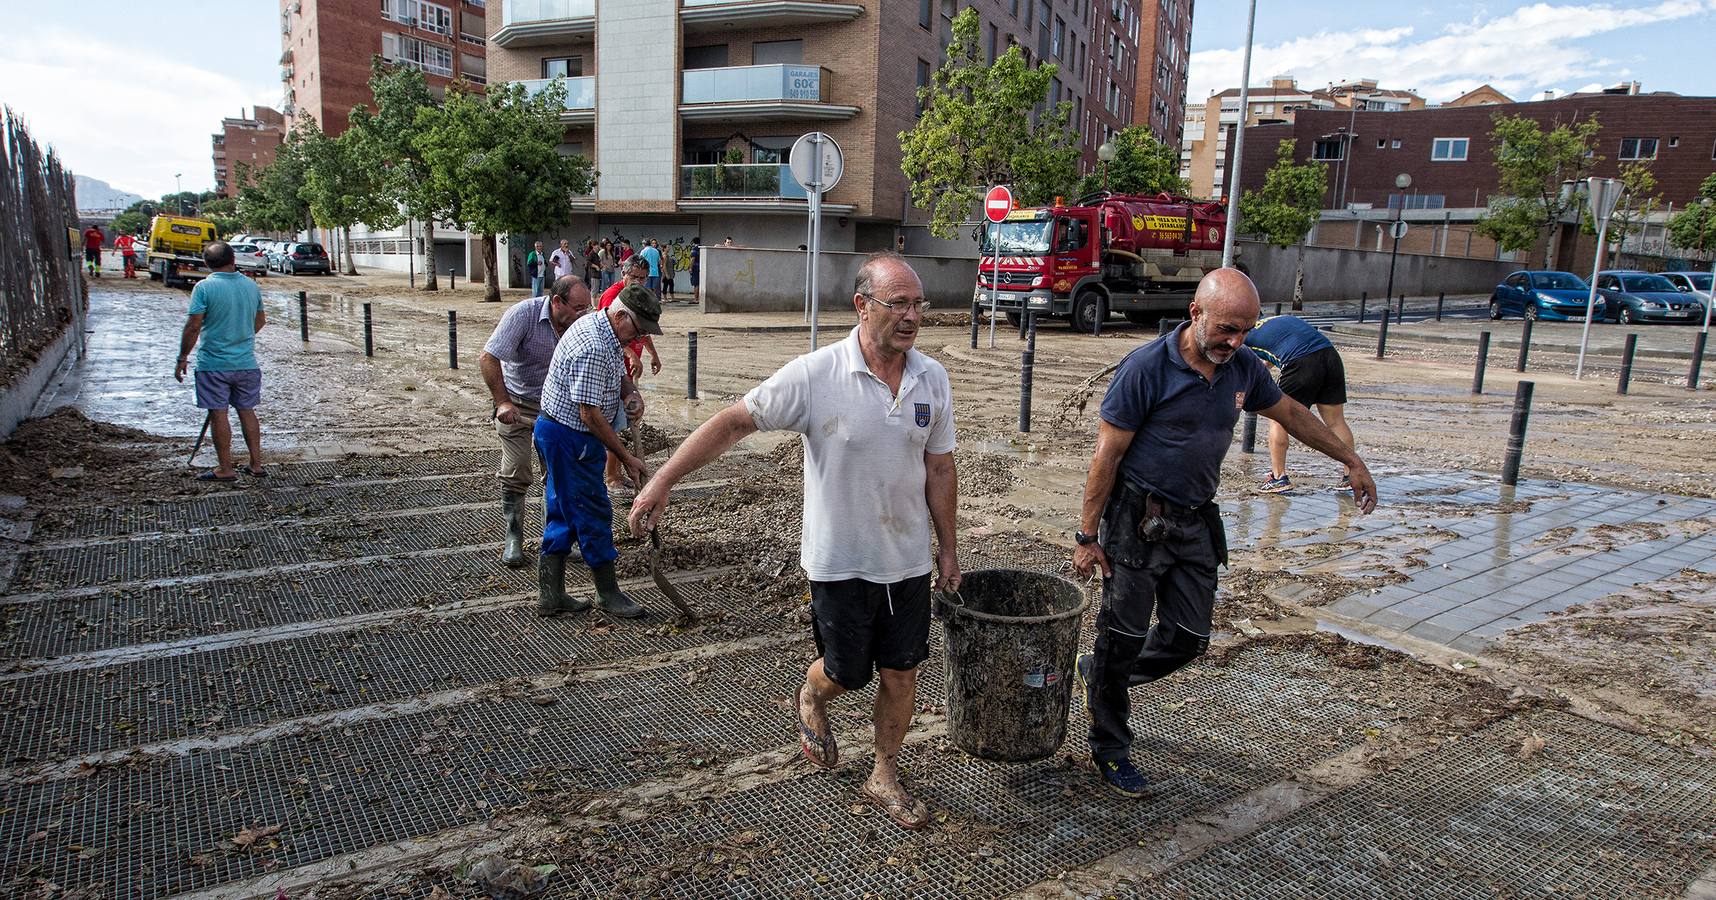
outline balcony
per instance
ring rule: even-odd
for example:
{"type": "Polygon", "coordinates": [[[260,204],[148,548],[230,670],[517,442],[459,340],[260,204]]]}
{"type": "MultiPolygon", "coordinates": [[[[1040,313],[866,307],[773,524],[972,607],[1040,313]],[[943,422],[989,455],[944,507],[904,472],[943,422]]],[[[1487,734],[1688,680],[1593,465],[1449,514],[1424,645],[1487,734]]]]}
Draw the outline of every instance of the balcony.
{"type": "Polygon", "coordinates": [[[755,28],[802,26],[850,21],[863,14],[864,7],[858,3],[826,2],[822,0],[682,0],[681,19],[688,33],[703,33],[755,28]]]}
{"type": "Polygon", "coordinates": [[[595,0],[503,0],[503,26],[490,37],[496,45],[509,48],[557,44],[592,38],[595,30],[595,0]]]}
{"type": "Polygon", "coordinates": [[[571,124],[590,124],[594,123],[595,95],[594,75],[572,78],[523,80],[514,82],[523,86],[529,96],[533,96],[545,89],[556,80],[564,81],[566,93],[560,117],[562,121],[571,124]]]}
{"type": "Polygon", "coordinates": [[[788,121],[812,119],[847,119],[857,115],[858,107],[828,104],[830,78],[827,70],[815,65],[762,65],[686,70],[683,74],[681,115],[687,121],[788,121]]]}
{"type": "MultiPolygon", "coordinates": [[[[763,212],[784,210],[803,211],[808,201],[807,193],[794,179],[787,164],[760,164],[681,165],[680,206],[681,210],[763,212]]],[[[833,204],[824,202],[823,208],[830,214],[849,214],[856,208],[850,204],[833,204]]]]}

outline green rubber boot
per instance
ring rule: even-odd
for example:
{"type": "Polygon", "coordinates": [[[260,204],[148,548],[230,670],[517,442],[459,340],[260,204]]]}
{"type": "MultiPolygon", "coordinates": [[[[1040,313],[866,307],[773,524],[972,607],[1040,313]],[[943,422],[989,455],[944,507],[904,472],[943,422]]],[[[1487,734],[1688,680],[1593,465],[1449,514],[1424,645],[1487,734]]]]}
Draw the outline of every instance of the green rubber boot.
{"type": "Polygon", "coordinates": [[[622,592],[618,584],[614,563],[611,563],[592,569],[592,577],[597,590],[599,604],[604,611],[619,618],[637,618],[645,615],[645,609],[622,592]]]}
{"type": "Polygon", "coordinates": [[[503,514],[506,520],[507,533],[505,545],[501,559],[504,565],[511,568],[523,568],[528,564],[525,556],[523,544],[523,494],[503,493],[502,504],[503,514]]]}

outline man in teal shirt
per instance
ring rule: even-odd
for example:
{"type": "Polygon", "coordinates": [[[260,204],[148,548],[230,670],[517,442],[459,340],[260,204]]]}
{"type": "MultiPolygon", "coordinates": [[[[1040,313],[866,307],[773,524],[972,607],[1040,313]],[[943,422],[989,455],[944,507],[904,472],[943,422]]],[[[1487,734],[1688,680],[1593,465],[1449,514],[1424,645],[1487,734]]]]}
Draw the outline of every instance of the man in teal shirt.
{"type": "Polygon", "coordinates": [[[255,412],[260,396],[261,374],[254,352],[254,335],[267,323],[258,288],[251,279],[237,271],[233,251],[227,243],[215,240],[204,247],[203,256],[210,273],[192,291],[189,313],[183,332],[174,378],[183,382],[193,346],[198,350],[195,377],[197,407],[207,410],[218,461],[217,469],[200,475],[198,480],[230,482],[239,479],[232,462],[231,443],[232,434],[227,408],[236,408],[249,454],[248,475],[265,476],[261,456],[260,426],[255,412]]]}

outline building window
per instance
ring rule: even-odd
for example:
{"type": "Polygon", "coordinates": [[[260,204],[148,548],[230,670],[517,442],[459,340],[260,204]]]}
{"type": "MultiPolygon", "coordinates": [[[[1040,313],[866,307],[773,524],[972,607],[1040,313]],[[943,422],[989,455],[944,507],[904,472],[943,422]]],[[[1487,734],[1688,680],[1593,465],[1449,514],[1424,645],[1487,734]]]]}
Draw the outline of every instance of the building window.
{"type": "Polygon", "coordinates": [[[1431,161],[1467,161],[1469,138],[1434,138],[1431,157],[1431,161]]]}
{"type": "Polygon", "coordinates": [[[989,25],[988,40],[988,59],[991,64],[997,59],[998,39],[998,27],[993,23],[989,25]]]}
{"type": "MultiPolygon", "coordinates": [[[[928,61],[919,58],[917,65],[917,86],[920,90],[929,87],[931,80],[931,67],[928,61]]],[[[926,105],[920,94],[920,98],[917,104],[917,116],[922,117],[926,105]]]]}
{"type": "Polygon", "coordinates": [[[382,55],[385,60],[418,69],[426,73],[446,77],[452,77],[452,52],[447,48],[402,35],[383,33],[382,38],[382,55]]]}
{"type": "Polygon", "coordinates": [[[729,63],[729,47],[725,44],[688,46],[684,49],[683,69],[697,69],[726,67],[729,63]]]}
{"type": "Polygon", "coordinates": [[[1646,160],[1656,158],[1657,154],[1658,142],[1656,138],[1622,138],[1620,145],[1619,160],[1646,160]]]}
{"type": "Polygon", "coordinates": [[[934,5],[932,0],[919,0],[919,23],[921,28],[927,29],[931,28],[934,5]]]}
{"type": "Polygon", "coordinates": [[[1401,149],[1402,143],[1400,139],[1392,139],[1390,143],[1390,149],[1394,149],[1396,150],[1401,149]]]}
{"type": "Polygon", "coordinates": [[[1669,148],[1672,149],[1677,148],[1679,140],[1677,136],[1670,136],[1668,143],[1669,148]]]}
{"type": "Polygon", "coordinates": [[[1445,209],[1445,195],[1415,194],[1390,194],[1388,201],[1388,209],[1422,210],[1427,209],[1445,209]]]}
{"type": "Polygon", "coordinates": [[[466,80],[476,84],[487,84],[485,58],[460,53],[460,74],[466,80]]]}
{"type": "Polygon", "coordinates": [[[802,38],[778,41],[763,41],[753,42],[753,65],[778,64],[798,65],[803,62],[802,38]]]}
{"type": "Polygon", "coordinates": [[[1386,139],[1381,139],[1379,138],[1376,143],[1376,147],[1380,150],[1386,148],[1386,139]]]}
{"type": "Polygon", "coordinates": [[[1064,37],[1065,35],[1065,22],[1060,18],[1056,16],[1054,24],[1054,30],[1052,35],[1050,52],[1054,57],[1058,59],[1062,57],[1064,37]]]}
{"type": "Polygon", "coordinates": [[[1340,160],[1344,158],[1344,141],[1337,139],[1314,141],[1312,157],[1315,160],[1340,160]]]}
{"type": "Polygon", "coordinates": [[[543,58],[542,63],[542,78],[549,79],[560,77],[570,78],[575,77],[581,77],[583,73],[581,56],[556,58],[543,58]]]}
{"type": "Polygon", "coordinates": [[[452,10],[448,7],[422,0],[381,0],[382,16],[395,22],[450,37],[452,33],[452,10]]]}

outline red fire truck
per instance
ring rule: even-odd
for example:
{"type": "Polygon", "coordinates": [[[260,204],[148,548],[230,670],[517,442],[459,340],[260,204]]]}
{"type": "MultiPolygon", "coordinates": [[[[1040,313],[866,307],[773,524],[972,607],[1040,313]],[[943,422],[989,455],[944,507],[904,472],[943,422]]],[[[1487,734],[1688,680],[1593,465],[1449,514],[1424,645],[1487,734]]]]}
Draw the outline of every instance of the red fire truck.
{"type": "Polygon", "coordinates": [[[1075,330],[1093,332],[1100,311],[1123,313],[1130,321],[1145,323],[1168,311],[1184,311],[1202,275],[1220,266],[1226,212],[1221,203],[1167,195],[1142,196],[1101,193],[1080,198],[1075,204],[1013,210],[1001,224],[984,223],[980,235],[980,261],[973,303],[989,307],[997,255],[999,272],[995,306],[1015,325],[1026,308],[1039,316],[1068,318],[1075,330]]]}

